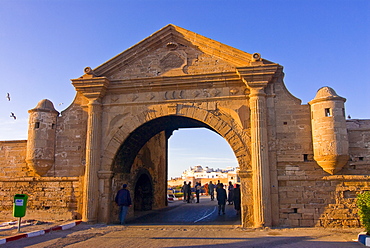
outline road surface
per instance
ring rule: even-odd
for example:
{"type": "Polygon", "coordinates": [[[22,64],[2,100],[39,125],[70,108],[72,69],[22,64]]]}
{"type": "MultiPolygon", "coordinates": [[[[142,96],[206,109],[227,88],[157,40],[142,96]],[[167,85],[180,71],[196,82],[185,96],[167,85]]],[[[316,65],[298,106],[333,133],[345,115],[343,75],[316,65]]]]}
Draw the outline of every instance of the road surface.
{"type": "Polygon", "coordinates": [[[196,248],[205,247],[218,248],[225,247],[262,248],[267,247],[286,248],[303,248],[307,247],[330,248],[348,248],[365,247],[353,240],[362,229],[327,229],[321,228],[251,229],[241,228],[239,219],[232,205],[226,205],[226,215],[219,215],[216,206],[216,202],[212,202],[203,197],[200,204],[193,203],[189,204],[181,202],[171,203],[169,208],[159,211],[150,211],[149,214],[128,222],[128,225],[108,225],[100,224],[94,225],[82,224],[67,230],[54,232],[37,237],[21,239],[4,244],[0,248],[18,248],[22,247],[35,248],[59,248],[66,247],[70,248],[91,247],[101,248],[106,247],[112,248],[119,247],[131,248],[184,247],[191,247],[196,248]]]}

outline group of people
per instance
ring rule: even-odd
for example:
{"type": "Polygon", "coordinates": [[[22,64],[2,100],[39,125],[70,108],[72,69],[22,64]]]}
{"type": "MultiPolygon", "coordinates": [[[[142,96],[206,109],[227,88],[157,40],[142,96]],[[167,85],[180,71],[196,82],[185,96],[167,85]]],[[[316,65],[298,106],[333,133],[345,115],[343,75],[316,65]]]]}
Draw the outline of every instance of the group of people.
{"type": "MultiPolygon", "coordinates": [[[[204,187],[206,191],[206,194],[209,194],[213,202],[215,198],[214,193],[216,190],[216,198],[218,202],[218,214],[225,214],[225,206],[227,201],[229,206],[233,204],[238,216],[240,214],[241,204],[240,185],[235,183],[235,188],[230,181],[227,188],[228,192],[227,194],[225,189],[223,183],[222,184],[219,179],[218,182],[215,186],[211,180],[208,185],[207,183],[204,187]]],[[[190,203],[193,199],[191,184],[191,182],[186,183],[186,180],[182,187],[182,191],[184,195],[184,202],[190,203]]],[[[199,198],[201,191],[201,183],[197,182],[195,187],[196,203],[199,203],[199,198]]]]}
{"type": "MultiPolygon", "coordinates": [[[[189,203],[193,201],[193,197],[192,192],[191,182],[188,183],[188,185],[185,181],[183,187],[182,185],[182,190],[184,199],[184,203],[185,202],[189,203]]],[[[199,199],[201,191],[201,184],[199,181],[195,186],[196,199],[196,203],[199,203],[199,199]]]]}
{"type": "MultiPolygon", "coordinates": [[[[218,202],[218,214],[225,214],[225,206],[227,201],[229,205],[234,205],[235,210],[237,211],[237,216],[240,212],[241,203],[240,200],[240,185],[236,183],[235,188],[230,181],[228,187],[228,194],[227,194],[223,184],[219,180],[216,185],[211,182],[206,186],[207,192],[210,196],[212,201],[214,201],[214,193],[216,190],[216,198],[218,202]]],[[[132,204],[130,193],[127,188],[127,184],[123,184],[123,187],[117,193],[115,199],[116,204],[119,206],[120,210],[119,216],[120,224],[125,224],[125,218],[127,214],[129,208],[132,204]]],[[[189,203],[193,201],[193,197],[191,183],[190,181],[188,184],[185,181],[182,189],[184,196],[184,201],[189,203]]],[[[196,203],[199,203],[199,199],[202,188],[200,182],[197,182],[195,186],[196,203]]]]}

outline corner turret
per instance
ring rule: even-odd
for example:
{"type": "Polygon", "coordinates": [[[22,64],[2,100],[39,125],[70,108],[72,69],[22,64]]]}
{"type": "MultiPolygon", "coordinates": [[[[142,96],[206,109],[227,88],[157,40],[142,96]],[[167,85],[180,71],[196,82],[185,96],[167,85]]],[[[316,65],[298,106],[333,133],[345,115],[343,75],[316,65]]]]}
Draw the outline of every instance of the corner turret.
{"type": "Polygon", "coordinates": [[[322,169],[330,174],[333,174],[341,170],[342,168],[347,162],[349,158],[349,148],[348,135],[346,125],[344,104],[346,99],[337,95],[337,94],[331,87],[323,87],[318,90],[315,98],[309,102],[311,109],[311,120],[313,144],[314,155],[314,159],[322,169]]]}
{"type": "Polygon", "coordinates": [[[47,173],[54,163],[55,149],[56,123],[59,112],[55,110],[54,106],[52,102],[46,99],[40,101],[34,109],[29,110],[29,120],[28,135],[27,150],[26,161],[28,166],[36,173],[41,176],[47,173]]]}

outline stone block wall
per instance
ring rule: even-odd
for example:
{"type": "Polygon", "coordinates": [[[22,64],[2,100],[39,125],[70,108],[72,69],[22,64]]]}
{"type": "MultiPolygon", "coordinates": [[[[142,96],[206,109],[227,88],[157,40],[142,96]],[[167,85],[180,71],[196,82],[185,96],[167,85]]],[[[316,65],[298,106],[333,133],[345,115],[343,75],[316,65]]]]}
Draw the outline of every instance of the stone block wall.
{"type": "Polygon", "coordinates": [[[13,200],[15,194],[28,194],[28,200],[26,214],[25,218],[29,219],[46,220],[58,220],[79,219],[82,217],[77,213],[81,203],[79,200],[81,193],[81,183],[79,178],[53,178],[45,177],[41,178],[27,177],[22,178],[4,180],[0,181],[0,201],[1,221],[8,221],[13,219],[13,200]]]}
{"type": "Polygon", "coordinates": [[[86,140],[87,114],[85,105],[88,101],[82,96],[77,93],[74,103],[61,113],[57,120],[55,156],[55,164],[45,176],[60,177],[76,177],[84,175],[85,155],[86,140]]]}
{"type": "Polygon", "coordinates": [[[283,84],[277,82],[274,89],[276,94],[273,107],[274,112],[269,114],[271,124],[269,131],[271,135],[270,142],[270,159],[273,189],[278,191],[278,208],[273,206],[272,213],[278,211],[278,226],[301,227],[315,226],[328,227],[359,227],[360,223],[357,214],[356,195],[370,189],[370,166],[370,120],[347,120],[347,125],[350,159],[342,169],[333,175],[327,173],[315,162],[313,154],[310,112],[309,105],[301,105],[300,100],[288,94],[283,84]],[[273,164],[276,157],[276,172],[278,187],[274,185],[274,169],[273,164]]]}
{"type": "Polygon", "coordinates": [[[26,215],[27,219],[47,220],[68,219],[79,219],[80,217],[78,213],[80,208],[81,184],[81,177],[41,177],[35,174],[27,165],[25,161],[26,153],[27,141],[23,140],[19,141],[0,141],[0,210],[1,214],[0,221],[9,221],[13,219],[13,203],[15,194],[28,194],[28,201],[26,215]]]}
{"type": "Polygon", "coordinates": [[[347,122],[350,147],[349,148],[351,158],[343,168],[343,169],[334,175],[330,175],[322,170],[322,168],[309,156],[306,161],[286,162],[280,161],[277,166],[278,170],[279,194],[279,226],[294,226],[298,227],[311,226],[334,227],[359,227],[360,223],[357,215],[356,198],[357,194],[370,190],[370,169],[369,165],[370,161],[370,148],[369,150],[370,136],[369,121],[349,120],[347,122]]]}
{"type": "Polygon", "coordinates": [[[369,178],[361,176],[335,176],[328,176],[319,177],[311,176],[304,177],[284,176],[279,176],[279,185],[280,207],[279,212],[280,226],[301,227],[317,226],[326,227],[359,227],[360,223],[357,215],[356,196],[365,190],[370,190],[369,178]]]}
{"type": "Polygon", "coordinates": [[[18,140],[16,141],[0,141],[0,180],[10,177],[15,177],[32,176],[34,175],[31,170],[29,170],[25,161],[26,156],[27,140],[18,140]]]}

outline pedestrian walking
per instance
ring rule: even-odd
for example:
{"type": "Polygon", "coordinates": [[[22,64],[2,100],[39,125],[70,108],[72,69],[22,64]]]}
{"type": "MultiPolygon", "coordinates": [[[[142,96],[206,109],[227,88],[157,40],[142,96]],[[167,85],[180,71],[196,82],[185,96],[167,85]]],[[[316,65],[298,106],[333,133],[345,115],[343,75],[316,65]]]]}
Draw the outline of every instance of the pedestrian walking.
{"type": "Polygon", "coordinates": [[[214,201],[214,192],[215,186],[212,182],[211,180],[208,186],[209,194],[211,198],[211,201],[214,201]]]}
{"type": "Polygon", "coordinates": [[[228,197],[227,202],[228,200],[228,205],[232,205],[233,204],[233,200],[234,196],[233,198],[234,192],[234,186],[233,186],[231,181],[229,181],[228,192],[228,197]]]}
{"type": "Polygon", "coordinates": [[[188,183],[187,192],[187,203],[191,203],[190,202],[192,199],[192,195],[191,197],[192,192],[191,187],[191,182],[188,183]]]}
{"type": "Polygon", "coordinates": [[[219,188],[221,183],[219,179],[216,186],[216,191],[217,189],[218,188],[219,188]]]}
{"type": "Polygon", "coordinates": [[[227,198],[226,191],[222,183],[220,183],[220,184],[216,191],[217,195],[218,207],[218,213],[220,216],[221,210],[224,215],[225,213],[225,207],[227,198]]]}
{"type": "Polygon", "coordinates": [[[119,207],[120,208],[119,219],[121,225],[125,224],[125,220],[129,207],[132,205],[131,198],[129,190],[127,190],[127,184],[123,184],[122,189],[119,190],[116,195],[115,200],[116,203],[119,207]]]}
{"type": "Polygon", "coordinates": [[[196,197],[197,200],[196,203],[199,203],[199,199],[201,190],[201,184],[199,181],[196,185],[195,189],[196,197]]]}
{"type": "Polygon", "coordinates": [[[235,214],[238,215],[240,214],[241,206],[241,200],[240,185],[238,184],[236,184],[236,188],[234,190],[234,194],[233,199],[234,203],[234,207],[237,213],[235,214]]]}
{"type": "Polygon", "coordinates": [[[184,182],[184,186],[183,184],[182,189],[184,200],[183,198],[184,202],[187,202],[188,188],[188,186],[185,180],[184,182]]]}

